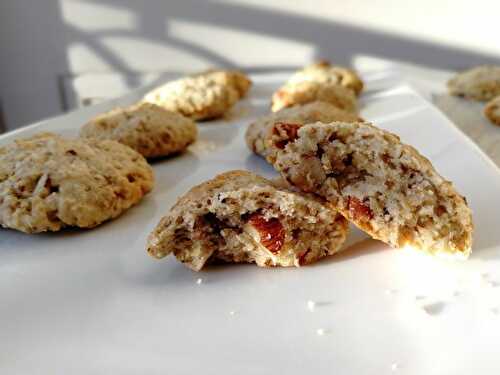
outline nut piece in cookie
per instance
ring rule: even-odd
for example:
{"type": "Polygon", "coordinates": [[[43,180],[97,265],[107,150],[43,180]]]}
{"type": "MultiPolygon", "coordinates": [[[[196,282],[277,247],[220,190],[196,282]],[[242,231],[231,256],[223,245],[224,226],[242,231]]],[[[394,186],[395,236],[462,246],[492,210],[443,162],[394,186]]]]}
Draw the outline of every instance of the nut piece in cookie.
{"type": "Polygon", "coordinates": [[[320,61],[305,67],[292,75],[287,82],[289,84],[296,84],[304,82],[312,82],[336,84],[352,90],[356,96],[359,96],[363,89],[363,82],[357,73],[350,69],[340,66],[333,65],[326,61],[320,61]]]}
{"type": "Polygon", "coordinates": [[[410,247],[466,259],[471,251],[473,226],[471,212],[464,199],[455,189],[451,183],[439,175],[428,160],[412,147],[401,143],[397,136],[367,123],[350,123],[334,122],[330,124],[276,124],[272,142],[276,149],[275,158],[271,161],[275,167],[289,183],[305,192],[312,192],[326,199],[348,219],[374,238],[381,240],[394,247],[410,247]]]}
{"type": "Polygon", "coordinates": [[[460,73],[458,74],[448,81],[447,85],[450,94],[480,101],[486,101],[500,95],[500,66],[478,66],[460,73]]]}
{"type": "Polygon", "coordinates": [[[357,105],[357,100],[353,91],[341,85],[324,82],[306,81],[300,83],[286,84],[273,94],[271,110],[275,112],[287,107],[290,107],[299,104],[304,104],[316,101],[323,101],[329,103],[342,110],[356,114],[358,112],[357,105]]]}
{"type": "Polygon", "coordinates": [[[486,118],[494,124],[500,126],[500,96],[497,96],[487,103],[483,111],[486,118]]]}
{"type": "Polygon", "coordinates": [[[132,148],[147,158],[161,157],[184,151],[188,145],[194,142],[197,137],[197,126],[194,121],[176,112],[167,110],[154,104],[142,103],[126,108],[117,108],[94,118],[82,127],[80,131],[80,137],[85,138],[115,140],[132,148]]]}
{"type": "Polygon", "coordinates": [[[0,148],[0,225],[28,233],[34,233],[48,231],[57,231],[66,226],[89,228],[96,226],[105,221],[116,217],[124,211],[141,200],[153,187],[153,171],[142,156],[132,149],[117,142],[108,140],[71,140],[49,133],[44,133],[28,139],[19,140],[0,148]]]}
{"type": "Polygon", "coordinates": [[[343,217],[318,198],[305,194],[294,192],[261,177],[246,171],[232,171],[220,175],[193,188],[178,200],[167,215],[159,223],[148,238],[147,247],[148,254],[160,259],[171,253],[193,270],[198,271],[209,261],[218,260],[229,262],[253,262],[262,267],[279,266],[299,266],[313,262],[325,256],[333,254],[339,250],[347,235],[348,223],[343,217]]]}
{"type": "Polygon", "coordinates": [[[269,136],[274,124],[278,122],[287,123],[304,124],[316,122],[329,123],[334,121],[351,122],[363,121],[358,116],[352,113],[344,111],[327,102],[315,101],[304,105],[298,105],[275,112],[261,118],[248,126],[245,137],[248,147],[257,154],[266,157],[273,148],[267,146],[269,136]]]}

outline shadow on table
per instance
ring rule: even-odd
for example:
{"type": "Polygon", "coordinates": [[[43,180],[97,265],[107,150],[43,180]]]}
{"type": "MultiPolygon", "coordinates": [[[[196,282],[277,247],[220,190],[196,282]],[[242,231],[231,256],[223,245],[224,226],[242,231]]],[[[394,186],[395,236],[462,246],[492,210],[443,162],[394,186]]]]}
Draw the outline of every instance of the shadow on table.
{"type": "MultiPolygon", "coordinates": [[[[291,12],[284,9],[276,10],[260,8],[254,5],[188,0],[180,2],[167,2],[155,0],[146,3],[129,0],[89,0],[86,4],[95,4],[96,8],[103,6],[131,12],[136,20],[134,30],[110,29],[88,32],[66,23],[67,46],[76,43],[82,43],[108,64],[112,69],[126,73],[134,73],[133,69],[114,51],[102,41],[106,38],[129,38],[142,40],[167,46],[175,50],[190,54],[214,66],[235,68],[238,64],[234,59],[219,52],[219,46],[225,40],[215,40],[210,44],[202,44],[178,37],[170,31],[172,21],[181,21],[199,25],[221,28],[287,41],[297,42],[313,47],[313,59],[329,58],[340,64],[349,64],[357,54],[380,56],[389,59],[409,61],[417,64],[449,69],[460,69],[471,65],[500,62],[500,57],[489,54],[480,53],[465,49],[427,42],[368,28],[291,12]]],[[[269,53],[271,51],[262,51],[259,42],[247,45],[249,54],[269,53]]],[[[128,78],[130,87],[136,87],[138,83],[131,74],[128,78]]],[[[156,83],[163,81],[161,76],[156,83]]],[[[281,69],[286,66],[275,67],[281,69]]]]}

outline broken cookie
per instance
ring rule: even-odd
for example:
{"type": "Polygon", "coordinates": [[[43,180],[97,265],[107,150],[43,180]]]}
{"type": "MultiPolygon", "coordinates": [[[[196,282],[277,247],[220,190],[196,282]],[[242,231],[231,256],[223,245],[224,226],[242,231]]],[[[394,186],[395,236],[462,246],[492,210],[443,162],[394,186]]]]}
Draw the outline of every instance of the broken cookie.
{"type": "Polygon", "coordinates": [[[232,171],[220,175],[193,188],[178,200],[167,215],[159,223],[148,238],[147,252],[154,257],[162,258],[172,253],[182,262],[195,271],[199,271],[208,262],[215,260],[230,262],[250,262],[262,267],[281,266],[301,266],[338,252],[348,233],[348,223],[343,217],[327,205],[322,200],[311,195],[295,192],[247,171],[232,171]]]}
{"type": "Polygon", "coordinates": [[[430,162],[411,146],[403,144],[397,136],[367,123],[334,122],[329,124],[318,123],[305,125],[277,123],[274,127],[272,143],[276,150],[268,159],[289,183],[303,191],[317,194],[327,200],[348,219],[374,238],[381,240],[394,247],[412,247],[434,253],[440,253],[465,258],[471,253],[473,227],[471,213],[464,198],[455,189],[451,183],[438,174],[430,162]]]}

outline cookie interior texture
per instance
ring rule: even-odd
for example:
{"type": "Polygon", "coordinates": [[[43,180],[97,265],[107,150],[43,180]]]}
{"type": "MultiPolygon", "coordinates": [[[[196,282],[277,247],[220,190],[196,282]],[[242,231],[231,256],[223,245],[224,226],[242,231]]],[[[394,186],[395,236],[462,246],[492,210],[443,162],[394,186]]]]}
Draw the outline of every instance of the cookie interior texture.
{"type": "Polygon", "coordinates": [[[130,148],[114,141],[97,141],[71,140],[49,133],[43,133],[28,139],[20,140],[0,148],[0,224],[4,227],[15,229],[29,233],[59,230],[67,226],[89,228],[116,217],[138,201],[153,188],[153,171],[142,156],[130,148]]]}
{"type": "Polygon", "coordinates": [[[176,112],[170,111],[154,104],[146,103],[141,103],[125,108],[116,108],[106,113],[98,115],[82,127],[80,131],[80,137],[87,138],[115,140],[132,148],[147,158],[151,158],[165,156],[185,150],[187,146],[195,141],[197,137],[197,126],[194,121],[176,112]]]}
{"type": "Polygon", "coordinates": [[[448,89],[450,94],[480,101],[486,101],[500,95],[500,66],[483,65],[475,67],[459,73],[447,82],[448,89]]]}
{"type": "Polygon", "coordinates": [[[307,195],[290,191],[247,171],[231,171],[218,176],[195,187],[179,199],[150,235],[148,240],[147,249],[151,256],[161,258],[171,253],[193,270],[199,271],[207,262],[218,260],[229,262],[254,262],[259,266],[298,266],[312,262],[320,258],[337,252],[344,241],[348,230],[348,223],[341,215],[327,206],[320,199],[307,195]]]}
{"type": "Polygon", "coordinates": [[[397,136],[366,123],[347,123],[336,122],[329,124],[311,124],[303,126],[295,124],[276,124],[273,143],[277,149],[276,157],[269,160],[288,182],[304,191],[315,193],[327,199],[348,219],[373,237],[396,247],[410,247],[425,250],[431,253],[450,254],[460,258],[468,257],[471,249],[473,227],[471,213],[464,198],[455,190],[451,183],[442,178],[435,170],[429,161],[410,146],[401,143],[397,136]]]}
{"type": "Polygon", "coordinates": [[[302,105],[298,105],[288,108],[283,109],[279,111],[260,118],[248,126],[245,137],[247,145],[253,152],[266,158],[269,152],[272,152],[273,148],[268,146],[268,141],[271,134],[273,125],[277,122],[295,123],[302,124],[317,122],[327,123],[335,121],[353,122],[362,121],[357,115],[340,109],[329,103],[321,101],[316,101],[302,105]]]}

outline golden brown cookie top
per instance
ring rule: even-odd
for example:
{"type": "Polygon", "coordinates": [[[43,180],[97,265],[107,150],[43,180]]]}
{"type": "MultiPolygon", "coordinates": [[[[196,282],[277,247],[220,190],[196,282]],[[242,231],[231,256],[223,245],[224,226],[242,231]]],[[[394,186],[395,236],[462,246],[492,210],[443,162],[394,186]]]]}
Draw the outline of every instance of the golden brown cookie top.
{"type": "Polygon", "coordinates": [[[196,140],[197,134],[197,126],[194,121],[176,112],[170,111],[151,103],[141,103],[125,108],[116,108],[106,113],[98,115],[82,127],[80,131],[80,137],[90,139],[115,140],[132,148],[147,158],[165,156],[182,151],[190,144],[196,140]]]}
{"type": "Polygon", "coordinates": [[[500,66],[493,66],[486,65],[475,67],[459,73],[449,80],[447,84],[450,94],[480,101],[486,101],[500,95],[500,66]]]}
{"type": "Polygon", "coordinates": [[[286,84],[295,84],[303,82],[312,82],[336,84],[352,90],[356,96],[359,96],[363,89],[363,83],[360,77],[354,70],[340,66],[330,64],[327,60],[323,60],[316,63],[314,63],[298,71],[289,78],[286,84]]]}
{"type": "Polygon", "coordinates": [[[271,108],[273,112],[289,107],[300,104],[305,104],[316,101],[321,101],[329,103],[342,110],[356,114],[358,113],[357,100],[352,90],[340,85],[326,82],[304,81],[297,83],[291,84],[286,84],[273,94],[271,108]]]}
{"type": "Polygon", "coordinates": [[[65,226],[92,227],[116,216],[137,202],[153,188],[153,171],[142,156],[130,148],[114,141],[98,141],[70,140],[47,132],[28,139],[19,140],[0,148],[0,222],[2,226],[30,233],[58,230],[65,226]]]}

